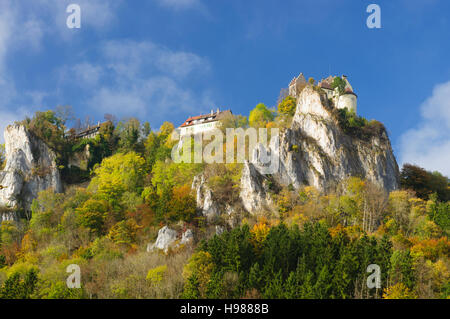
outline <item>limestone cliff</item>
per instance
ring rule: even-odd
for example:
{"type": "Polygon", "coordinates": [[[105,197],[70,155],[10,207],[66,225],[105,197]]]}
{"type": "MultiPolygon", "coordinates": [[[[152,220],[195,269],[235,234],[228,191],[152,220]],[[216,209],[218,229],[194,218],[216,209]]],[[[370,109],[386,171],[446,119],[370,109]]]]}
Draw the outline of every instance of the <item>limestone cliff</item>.
{"type": "Polygon", "coordinates": [[[195,176],[192,185],[192,189],[194,189],[196,193],[197,208],[201,211],[201,213],[208,221],[212,221],[220,215],[220,211],[219,206],[213,199],[212,191],[206,184],[205,179],[203,175],[195,176]]]}
{"type": "Polygon", "coordinates": [[[13,219],[14,211],[21,208],[29,212],[33,199],[37,197],[40,191],[52,188],[57,192],[62,192],[62,185],[60,175],[56,163],[56,156],[44,142],[35,136],[22,125],[10,125],[5,129],[4,136],[5,140],[6,164],[5,169],[0,172],[0,206],[3,212],[0,220],[13,219]]]}
{"type": "Polygon", "coordinates": [[[295,189],[307,185],[313,186],[322,191],[332,190],[339,182],[351,176],[358,176],[369,180],[390,191],[398,188],[399,169],[394,156],[389,139],[384,129],[377,135],[364,139],[344,133],[339,124],[325,98],[318,92],[308,85],[298,97],[296,112],[290,128],[280,131],[279,148],[273,142],[269,147],[274,159],[279,161],[279,168],[277,172],[269,176],[261,174],[261,166],[257,163],[246,163],[241,182],[241,198],[245,207],[249,212],[254,213],[265,207],[270,206],[270,200],[265,183],[269,177],[281,185],[285,186],[292,185],[295,189]]]}

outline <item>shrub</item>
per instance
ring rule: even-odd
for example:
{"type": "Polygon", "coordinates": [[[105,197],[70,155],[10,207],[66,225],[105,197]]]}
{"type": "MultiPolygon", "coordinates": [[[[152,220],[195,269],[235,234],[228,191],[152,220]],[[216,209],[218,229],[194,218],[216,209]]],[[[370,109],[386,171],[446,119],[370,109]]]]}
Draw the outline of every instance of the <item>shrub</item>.
{"type": "Polygon", "coordinates": [[[259,103],[250,113],[249,118],[249,122],[250,126],[257,128],[265,128],[267,123],[271,121],[273,121],[274,117],[273,111],[269,110],[263,103],[259,103]]]}
{"type": "Polygon", "coordinates": [[[152,285],[157,285],[163,280],[165,275],[167,271],[167,265],[162,265],[164,266],[159,266],[155,268],[149,270],[146,277],[147,282],[148,282],[152,285]]]}
{"type": "Polygon", "coordinates": [[[295,98],[291,96],[286,96],[278,105],[278,113],[281,114],[285,114],[290,116],[294,116],[296,109],[296,100],[295,98]]]}
{"type": "Polygon", "coordinates": [[[383,138],[387,137],[385,128],[383,124],[375,120],[367,121],[366,119],[347,109],[338,109],[334,108],[332,113],[337,120],[340,128],[347,134],[360,139],[365,140],[369,140],[373,137],[383,138]]]}

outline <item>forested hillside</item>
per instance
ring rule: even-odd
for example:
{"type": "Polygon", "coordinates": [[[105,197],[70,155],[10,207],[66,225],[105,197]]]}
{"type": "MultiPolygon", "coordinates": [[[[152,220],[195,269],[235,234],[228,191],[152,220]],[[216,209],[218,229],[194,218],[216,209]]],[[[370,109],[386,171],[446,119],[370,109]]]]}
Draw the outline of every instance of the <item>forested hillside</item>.
{"type": "MultiPolygon", "coordinates": [[[[436,172],[430,172],[413,165],[404,165],[401,174],[401,189],[389,193],[371,182],[357,177],[350,177],[328,192],[322,192],[311,186],[295,189],[291,185],[274,187],[270,195],[276,206],[276,213],[265,211],[255,215],[236,208],[237,221],[230,222],[225,215],[210,223],[199,211],[195,192],[191,187],[194,176],[204,173],[215,200],[222,203],[232,202],[239,192],[242,164],[192,164],[171,162],[171,149],[178,142],[170,138],[175,126],[167,121],[157,131],[135,118],[119,121],[108,115],[97,136],[91,139],[75,139],[67,126],[67,108],[56,111],[39,112],[20,123],[42,140],[55,152],[65,188],[64,193],[56,193],[51,189],[41,192],[33,203],[30,216],[22,212],[20,221],[2,221],[0,229],[0,298],[448,298],[450,294],[450,201],[449,179],[436,172]],[[159,230],[166,225],[179,232],[190,229],[195,233],[193,242],[175,245],[167,251],[147,251],[147,244],[155,242],[159,230]],[[381,289],[367,289],[367,269],[369,264],[378,264],[381,270],[381,289]],[[78,264],[81,269],[81,289],[67,288],[67,265],[78,264]],[[79,166],[70,165],[75,157],[79,166]],[[89,157],[84,155],[88,145],[89,157]]],[[[277,127],[283,129],[290,125],[295,111],[295,98],[282,98],[276,111],[259,104],[248,116],[232,116],[223,120],[226,127],[277,127]]],[[[377,134],[380,123],[366,120],[353,114],[341,112],[339,118],[341,128],[357,135],[362,132],[366,135],[377,134]]],[[[2,167],[6,158],[2,155],[0,159],[2,167]]]]}

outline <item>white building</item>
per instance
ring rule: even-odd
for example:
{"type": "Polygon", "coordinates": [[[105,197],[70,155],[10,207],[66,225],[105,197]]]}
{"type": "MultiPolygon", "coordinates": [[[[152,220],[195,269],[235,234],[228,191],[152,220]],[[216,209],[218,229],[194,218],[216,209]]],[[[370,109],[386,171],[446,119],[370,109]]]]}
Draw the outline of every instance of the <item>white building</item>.
{"type": "Polygon", "coordinates": [[[228,115],[232,114],[231,110],[221,111],[218,108],[215,113],[212,109],[210,113],[192,117],[189,117],[177,130],[179,134],[180,138],[187,135],[193,135],[206,132],[214,129],[219,127],[220,123],[220,119],[221,119],[228,115]]]}
{"type": "Polygon", "coordinates": [[[289,95],[295,97],[297,97],[303,89],[307,84],[307,82],[302,72],[301,74],[297,77],[294,77],[294,78],[289,85],[289,95]]]}
{"type": "Polygon", "coordinates": [[[348,80],[347,76],[343,75],[342,78],[346,83],[345,90],[344,94],[339,94],[338,89],[332,89],[332,83],[336,77],[330,76],[326,79],[322,79],[317,85],[327,93],[327,97],[333,101],[336,108],[341,109],[347,108],[349,111],[353,111],[356,115],[357,111],[357,95],[353,91],[353,89],[348,80]]]}

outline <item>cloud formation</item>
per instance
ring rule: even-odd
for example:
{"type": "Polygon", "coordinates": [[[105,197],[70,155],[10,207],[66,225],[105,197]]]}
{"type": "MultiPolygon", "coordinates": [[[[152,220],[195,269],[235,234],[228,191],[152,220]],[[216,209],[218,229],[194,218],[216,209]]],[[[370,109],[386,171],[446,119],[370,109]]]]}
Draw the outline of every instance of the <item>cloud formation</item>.
{"type": "Polygon", "coordinates": [[[421,122],[416,128],[409,130],[402,135],[400,139],[400,153],[401,163],[410,163],[418,165],[428,170],[436,170],[447,176],[450,176],[450,81],[438,85],[434,88],[432,94],[421,106],[421,122]]]}
{"type": "Polygon", "coordinates": [[[173,112],[191,112],[195,113],[198,108],[203,108],[213,103],[208,92],[193,93],[186,81],[200,75],[205,75],[211,70],[208,60],[193,53],[181,51],[174,51],[149,41],[138,42],[134,41],[108,41],[101,46],[100,54],[101,65],[87,67],[88,63],[84,63],[84,68],[97,69],[106,81],[99,81],[98,87],[85,87],[94,93],[88,103],[92,108],[99,109],[106,113],[113,113],[119,116],[145,116],[151,113],[154,118],[162,119],[173,112]]]}

